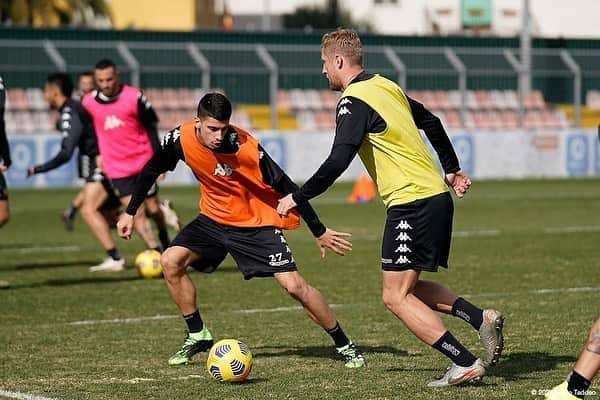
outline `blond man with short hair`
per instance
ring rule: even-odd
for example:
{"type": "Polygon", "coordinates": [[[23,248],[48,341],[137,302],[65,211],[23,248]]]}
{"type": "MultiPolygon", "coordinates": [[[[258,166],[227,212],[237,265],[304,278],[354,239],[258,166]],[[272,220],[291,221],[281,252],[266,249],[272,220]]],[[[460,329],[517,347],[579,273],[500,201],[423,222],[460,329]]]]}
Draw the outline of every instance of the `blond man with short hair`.
{"type": "Polygon", "coordinates": [[[452,229],[453,204],[448,187],[461,199],[471,186],[470,178],[462,171],[451,143],[440,121],[420,103],[409,98],[397,84],[379,75],[366,73],[362,65],[362,45],[358,35],[354,30],[340,29],[323,35],[321,55],[323,64],[322,73],[328,78],[330,89],[343,92],[336,109],[336,133],[331,153],[321,166],[302,188],[280,200],[278,210],[281,215],[286,215],[292,209],[325,192],[347,168],[357,153],[375,183],[387,209],[387,217],[382,245],[383,301],[386,307],[405,324],[412,333],[450,359],[453,364],[442,378],[431,382],[428,386],[437,387],[465,384],[480,380],[485,374],[485,367],[497,363],[503,348],[503,316],[496,310],[484,310],[459,297],[448,288],[437,283],[420,279],[421,272],[437,272],[439,265],[447,269],[452,229]],[[486,353],[485,362],[472,354],[448,331],[435,311],[456,316],[469,323],[478,333],[486,353]],[[418,130],[423,130],[438,155],[446,176],[441,176],[418,130]]]}

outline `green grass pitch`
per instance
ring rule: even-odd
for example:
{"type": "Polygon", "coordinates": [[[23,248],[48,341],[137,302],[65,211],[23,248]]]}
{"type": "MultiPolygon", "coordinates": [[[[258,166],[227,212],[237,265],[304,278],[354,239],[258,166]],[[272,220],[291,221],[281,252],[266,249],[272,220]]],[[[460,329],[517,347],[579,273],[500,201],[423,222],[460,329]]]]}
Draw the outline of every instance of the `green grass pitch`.
{"type": "MultiPolygon", "coordinates": [[[[353,233],[353,253],[343,258],[330,253],[323,261],[306,226],[286,235],[302,274],[328,298],[345,330],[364,352],[369,367],[361,370],[347,370],[335,356],[329,337],[305,316],[271,278],[244,281],[230,258],[212,275],[194,273],[192,277],[198,289],[198,303],[204,319],[216,339],[237,338],[248,344],[254,356],[254,368],[247,382],[240,384],[218,384],[205,371],[206,353],[196,357],[192,365],[169,368],[167,358],[180,347],[185,327],[161,280],[139,280],[131,266],[135,254],[142,250],[141,240],[117,241],[130,267],[121,273],[90,274],[86,268],[105,257],[79,216],[73,232],[67,232],[57,216],[76,191],[72,190],[11,190],[12,221],[0,231],[0,280],[10,281],[11,287],[0,290],[0,391],[35,394],[56,399],[520,399],[542,399],[531,392],[548,389],[562,381],[577,358],[592,323],[600,315],[600,180],[572,180],[474,182],[471,192],[456,207],[450,270],[423,277],[443,282],[482,307],[494,307],[506,313],[506,347],[502,360],[478,386],[438,390],[426,388],[426,383],[442,374],[449,362],[414,337],[381,303],[380,248],[385,212],[380,202],[357,205],[343,204],[352,186],[337,185],[313,204],[327,226],[353,233]],[[88,324],[69,324],[78,321],[93,321],[88,324]]],[[[171,198],[183,221],[190,221],[197,212],[197,189],[162,187],[160,196],[171,198]]],[[[477,335],[468,325],[454,318],[443,316],[448,328],[467,346],[481,355],[477,335]]],[[[591,389],[600,393],[598,379],[591,389]]]]}

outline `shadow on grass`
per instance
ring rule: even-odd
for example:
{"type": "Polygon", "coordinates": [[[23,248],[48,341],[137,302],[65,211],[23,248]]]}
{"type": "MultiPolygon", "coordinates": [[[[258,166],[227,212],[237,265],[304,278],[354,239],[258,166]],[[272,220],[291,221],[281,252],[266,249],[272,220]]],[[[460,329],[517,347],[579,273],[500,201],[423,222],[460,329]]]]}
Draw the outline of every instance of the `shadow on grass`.
{"type": "MultiPolygon", "coordinates": [[[[557,365],[563,363],[574,363],[577,357],[571,356],[553,355],[543,352],[517,352],[515,353],[507,353],[503,355],[498,364],[494,367],[487,369],[487,376],[501,377],[508,381],[515,381],[532,379],[528,374],[553,370],[556,369],[557,365]]],[[[443,376],[443,369],[448,365],[443,365],[439,368],[401,367],[396,367],[387,369],[388,372],[408,372],[417,370],[419,371],[436,372],[443,376]]],[[[485,383],[479,383],[480,386],[485,383]]]]}
{"type": "MultiPolygon", "coordinates": [[[[268,346],[255,347],[251,348],[253,353],[257,357],[265,358],[268,357],[281,357],[294,356],[307,357],[326,358],[338,361],[339,357],[332,346],[314,346],[300,347],[268,346]]],[[[362,345],[358,347],[367,358],[369,354],[390,354],[405,357],[410,355],[406,351],[388,346],[366,346],[362,345]]]]}
{"type": "Polygon", "coordinates": [[[98,263],[97,259],[93,260],[84,260],[62,261],[54,261],[40,262],[40,261],[32,263],[32,262],[25,263],[12,265],[5,267],[0,268],[0,271],[20,270],[41,269],[49,268],[72,267],[76,266],[81,267],[87,268],[98,263]]]}
{"type": "Polygon", "coordinates": [[[230,382],[228,383],[235,386],[242,385],[248,385],[257,384],[265,382],[268,382],[269,380],[265,378],[249,378],[241,382],[230,382]]]}
{"type": "Polygon", "coordinates": [[[96,284],[106,284],[140,280],[140,278],[136,276],[93,276],[95,277],[84,278],[62,279],[52,279],[41,282],[17,285],[13,285],[3,290],[11,290],[44,287],[59,287],[75,285],[96,284]]]}
{"type": "Polygon", "coordinates": [[[514,381],[532,379],[526,375],[531,373],[538,372],[548,371],[556,369],[559,363],[573,363],[578,359],[573,355],[555,355],[544,352],[514,352],[503,355],[496,367],[492,368],[488,370],[488,375],[493,376],[501,377],[509,381],[514,381]]]}

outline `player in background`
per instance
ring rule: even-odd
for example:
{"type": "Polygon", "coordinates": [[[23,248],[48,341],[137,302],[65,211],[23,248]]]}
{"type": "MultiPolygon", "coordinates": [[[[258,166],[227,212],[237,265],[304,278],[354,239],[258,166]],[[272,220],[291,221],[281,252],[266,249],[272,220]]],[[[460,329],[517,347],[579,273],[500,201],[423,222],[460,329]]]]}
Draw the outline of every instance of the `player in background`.
{"type": "MultiPolygon", "coordinates": [[[[72,231],[76,214],[82,205],[83,201],[83,190],[80,190],[72,202],[70,206],[63,210],[61,214],[61,218],[67,230],[72,231]]],[[[84,95],[94,90],[94,86],[93,71],[83,71],[78,77],[78,89],[75,96],[80,102],[84,95]]]]}
{"type": "MultiPolygon", "coordinates": [[[[294,258],[282,231],[286,229],[295,229],[300,223],[296,213],[284,218],[279,217],[276,211],[277,200],[281,195],[294,191],[297,187],[285,173],[269,156],[254,137],[244,130],[229,124],[232,109],[229,100],[220,93],[209,93],[199,101],[196,118],[169,132],[162,142],[161,148],[145,166],[135,186],[134,193],[125,213],[120,218],[117,227],[120,237],[130,238],[136,209],[142,204],[145,194],[159,174],[173,169],[180,160],[188,165],[200,183],[200,215],[183,228],[161,257],[167,288],[188,326],[188,334],[181,349],[169,359],[169,365],[187,364],[195,353],[209,349],[213,342],[212,335],[202,321],[196,302],[196,289],[186,270],[188,264],[201,272],[212,273],[230,252],[246,280],[255,277],[273,277],[290,296],[302,304],[308,315],[330,335],[339,354],[348,368],[358,368],[364,365],[364,358],[342,330],[327,302],[319,291],[307,283],[297,270],[294,258]]],[[[351,235],[325,228],[308,202],[298,209],[314,236],[324,258],[326,247],[340,255],[351,249],[351,244],[343,238],[351,235]]]]}
{"type": "Polygon", "coordinates": [[[11,164],[10,151],[6,133],[4,116],[6,99],[6,89],[2,78],[0,75],[0,228],[8,222],[10,213],[9,210],[8,195],[7,184],[3,172],[7,171],[11,164]]]}
{"type": "Polygon", "coordinates": [[[597,375],[600,370],[600,317],[593,325],[590,331],[586,344],[577,361],[572,371],[570,372],[565,381],[548,392],[545,397],[548,400],[569,400],[584,399],[593,379],[597,375]]]}
{"type": "Polygon", "coordinates": [[[478,333],[486,353],[486,363],[491,366],[498,361],[503,347],[503,316],[495,310],[483,310],[453,293],[449,288],[437,283],[420,279],[421,271],[436,272],[439,266],[447,268],[452,229],[453,203],[447,185],[451,187],[460,199],[470,187],[470,179],[461,171],[457,157],[440,120],[419,103],[407,97],[399,86],[385,78],[365,72],[362,66],[362,47],[359,36],[352,30],[342,29],[323,35],[321,56],[323,64],[322,72],[329,81],[330,89],[343,92],[337,105],[336,129],[333,147],[329,156],[311,178],[298,190],[280,200],[278,211],[284,217],[292,209],[325,192],[347,168],[358,153],[376,185],[387,209],[387,217],[383,237],[381,266],[383,277],[382,300],[386,307],[407,326],[412,333],[452,361],[452,365],[441,379],[428,383],[432,388],[478,381],[485,373],[485,365],[460,343],[445,327],[441,319],[434,311],[453,315],[469,323],[478,333]],[[427,149],[418,129],[423,129],[439,157],[445,172],[445,183],[427,149]]]}
{"type": "MultiPolygon", "coordinates": [[[[124,205],[128,204],[137,178],[143,167],[159,146],[157,127],[158,117],[140,89],[128,85],[120,84],[116,65],[110,60],[104,59],[95,64],[94,77],[97,89],[83,98],[82,104],[92,117],[99,147],[101,168],[111,181],[116,192],[124,205]]],[[[155,221],[159,229],[159,239],[164,249],[169,245],[169,239],[164,216],[160,208],[157,195],[158,187],[155,182],[148,192],[145,206],[149,214],[155,221]]],[[[145,213],[146,209],[140,208],[140,217],[136,219],[136,229],[149,249],[160,249],[145,213]]]]}
{"type": "Polygon", "coordinates": [[[96,139],[90,116],[83,108],[80,102],[71,98],[73,84],[69,76],[63,73],[55,73],[48,76],[44,89],[45,100],[51,108],[60,112],[56,128],[60,131],[62,136],[61,149],[54,158],[40,165],[28,167],[27,177],[40,173],[44,173],[55,169],[68,162],[73,155],[75,149],[79,149],[78,164],[79,177],[85,180],[82,192],[82,198],[81,213],[84,220],[107,254],[107,258],[99,265],[91,267],[91,271],[103,270],[104,266],[110,264],[114,270],[123,270],[125,261],[118,251],[110,234],[109,226],[106,219],[100,210],[102,206],[109,198],[110,183],[97,166],[95,160],[98,154],[96,139]]]}

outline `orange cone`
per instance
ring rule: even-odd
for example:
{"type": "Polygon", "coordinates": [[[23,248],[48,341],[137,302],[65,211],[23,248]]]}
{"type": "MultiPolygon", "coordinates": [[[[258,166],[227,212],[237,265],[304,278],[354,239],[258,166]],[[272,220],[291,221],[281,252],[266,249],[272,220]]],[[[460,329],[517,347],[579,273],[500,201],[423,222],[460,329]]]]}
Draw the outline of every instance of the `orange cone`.
{"type": "Polygon", "coordinates": [[[366,174],[362,174],[358,179],[355,184],[352,192],[348,198],[347,197],[347,202],[352,203],[360,203],[367,202],[371,201],[375,197],[377,192],[374,184],[370,177],[366,174]]]}

